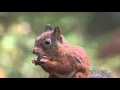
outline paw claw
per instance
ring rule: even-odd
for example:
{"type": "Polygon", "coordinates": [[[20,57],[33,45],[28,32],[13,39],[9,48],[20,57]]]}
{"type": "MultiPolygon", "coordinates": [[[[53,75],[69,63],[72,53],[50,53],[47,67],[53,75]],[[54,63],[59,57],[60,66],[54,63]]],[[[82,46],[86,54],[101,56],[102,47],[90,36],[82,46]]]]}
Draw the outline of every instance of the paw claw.
{"type": "Polygon", "coordinates": [[[31,63],[34,63],[38,60],[35,59],[30,60],[33,62],[31,63]]]}

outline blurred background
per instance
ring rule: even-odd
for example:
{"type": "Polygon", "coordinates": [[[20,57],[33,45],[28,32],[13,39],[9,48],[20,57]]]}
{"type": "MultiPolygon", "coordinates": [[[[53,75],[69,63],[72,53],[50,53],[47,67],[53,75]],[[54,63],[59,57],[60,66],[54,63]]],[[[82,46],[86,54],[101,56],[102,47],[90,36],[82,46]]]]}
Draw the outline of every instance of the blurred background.
{"type": "Polygon", "coordinates": [[[51,24],[53,28],[57,25],[61,27],[63,35],[67,41],[71,44],[78,45],[82,46],[87,52],[89,56],[92,68],[97,67],[101,68],[110,72],[111,72],[113,77],[116,78],[120,77],[120,12],[0,12],[0,78],[45,78],[49,75],[39,66],[36,66],[30,61],[37,56],[32,54],[32,51],[34,44],[35,39],[43,32],[46,25],[47,24],[51,24]]]}

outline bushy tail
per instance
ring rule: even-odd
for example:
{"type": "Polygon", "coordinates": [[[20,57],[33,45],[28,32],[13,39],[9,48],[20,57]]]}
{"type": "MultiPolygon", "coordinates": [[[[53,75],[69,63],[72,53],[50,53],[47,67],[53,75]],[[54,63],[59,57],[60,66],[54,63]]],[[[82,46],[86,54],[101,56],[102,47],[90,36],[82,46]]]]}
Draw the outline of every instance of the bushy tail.
{"type": "Polygon", "coordinates": [[[91,73],[89,78],[112,78],[111,72],[110,74],[107,70],[103,70],[99,68],[93,68],[91,72],[89,73],[91,73]]]}

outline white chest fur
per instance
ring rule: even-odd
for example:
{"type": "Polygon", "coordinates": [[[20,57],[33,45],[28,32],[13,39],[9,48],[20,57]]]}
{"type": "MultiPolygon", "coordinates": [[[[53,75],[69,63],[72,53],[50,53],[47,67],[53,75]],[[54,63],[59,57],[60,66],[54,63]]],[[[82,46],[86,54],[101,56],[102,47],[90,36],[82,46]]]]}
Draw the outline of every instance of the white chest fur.
{"type": "Polygon", "coordinates": [[[76,73],[74,72],[71,73],[67,75],[63,75],[56,73],[54,74],[59,78],[70,78],[76,73]]]}

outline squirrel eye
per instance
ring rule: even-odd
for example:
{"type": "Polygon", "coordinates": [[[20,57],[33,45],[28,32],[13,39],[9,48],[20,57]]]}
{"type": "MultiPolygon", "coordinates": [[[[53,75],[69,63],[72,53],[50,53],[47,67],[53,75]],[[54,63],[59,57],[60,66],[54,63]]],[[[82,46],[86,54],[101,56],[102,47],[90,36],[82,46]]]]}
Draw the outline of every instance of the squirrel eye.
{"type": "Polygon", "coordinates": [[[51,42],[49,39],[45,41],[45,44],[49,45],[51,42]]]}

